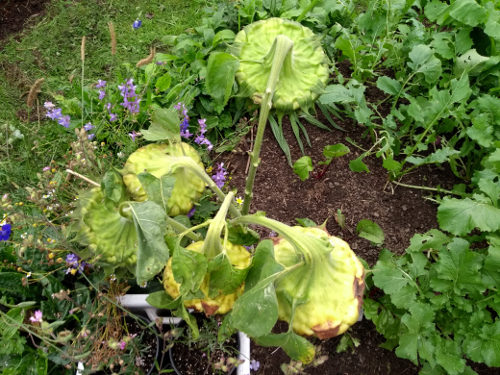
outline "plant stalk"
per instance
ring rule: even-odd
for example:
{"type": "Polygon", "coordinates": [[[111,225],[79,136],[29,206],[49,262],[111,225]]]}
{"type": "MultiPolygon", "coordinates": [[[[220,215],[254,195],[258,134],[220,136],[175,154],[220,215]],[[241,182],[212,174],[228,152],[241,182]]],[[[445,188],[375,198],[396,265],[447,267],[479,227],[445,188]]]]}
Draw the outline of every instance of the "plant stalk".
{"type": "Polygon", "coordinates": [[[270,52],[274,54],[271,69],[264,96],[261,103],[258,126],[255,141],[254,148],[251,153],[251,162],[249,171],[246,182],[245,191],[245,197],[241,213],[244,215],[248,214],[253,194],[253,187],[258,166],[260,163],[260,153],[265,129],[270,110],[272,107],[272,101],[283,65],[287,57],[291,53],[293,46],[293,41],[285,35],[277,35],[270,52]]]}

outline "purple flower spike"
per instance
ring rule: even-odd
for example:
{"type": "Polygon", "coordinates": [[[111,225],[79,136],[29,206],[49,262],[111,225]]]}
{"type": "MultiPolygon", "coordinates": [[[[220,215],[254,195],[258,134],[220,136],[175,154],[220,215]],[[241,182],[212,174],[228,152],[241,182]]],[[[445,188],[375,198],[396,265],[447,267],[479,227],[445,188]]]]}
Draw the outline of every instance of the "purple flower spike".
{"type": "Polygon", "coordinates": [[[212,175],[212,179],[213,179],[217,186],[217,187],[221,188],[224,186],[226,178],[227,172],[227,171],[224,167],[224,163],[220,163],[219,162],[218,167],[216,174],[212,175]]]}
{"type": "Polygon", "coordinates": [[[89,121],[88,123],[84,125],[85,132],[86,130],[87,132],[95,128],[94,127],[89,121]]]}
{"type": "Polygon", "coordinates": [[[104,90],[99,90],[98,92],[99,94],[98,99],[101,100],[105,97],[106,94],[104,90]]]}
{"type": "Polygon", "coordinates": [[[133,79],[128,79],[125,83],[117,87],[120,89],[120,93],[124,100],[121,104],[124,108],[128,110],[132,113],[138,113],[140,110],[139,106],[140,100],[137,95],[135,91],[136,87],[133,83],[133,79]]]}
{"type": "Polygon", "coordinates": [[[97,84],[96,84],[95,88],[100,89],[106,87],[107,82],[103,80],[101,80],[99,79],[97,84]]]}

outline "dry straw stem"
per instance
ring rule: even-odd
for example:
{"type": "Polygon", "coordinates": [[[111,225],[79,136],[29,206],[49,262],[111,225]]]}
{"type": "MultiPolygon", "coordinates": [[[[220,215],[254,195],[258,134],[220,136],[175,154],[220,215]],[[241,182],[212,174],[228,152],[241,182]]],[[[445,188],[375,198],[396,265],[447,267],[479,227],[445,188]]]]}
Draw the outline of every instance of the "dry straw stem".
{"type": "Polygon", "coordinates": [[[148,64],[152,62],[154,58],[155,54],[155,47],[151,47],[150,52],[150,54],[145,58],[137,62],[136,67],[140,67],[148,64]]]}
{"type": "Polygon", "coordinates": [[[86,40],[86,36],[84,36],[82,37],[81,46],[81,61],[84,62],[85,60],[85,48],[86,40]]]}
{"type": "Polygon", "coordinates": [[[44,78],[40,78],[35,81],[35,82],[30,88],[27,100],[27,106],[31,108],[33,106],[39,92],[40,92],[40,88],[43,82],[44,82],[44,78]]]}
{"type": "Polygon", "coordinates": [[[108,22],[108,26],[111,40],[111,54],[114,55],[116,54],[116,44],[117,46],[116,35],[114,25],[112,22],[108,22]]]}

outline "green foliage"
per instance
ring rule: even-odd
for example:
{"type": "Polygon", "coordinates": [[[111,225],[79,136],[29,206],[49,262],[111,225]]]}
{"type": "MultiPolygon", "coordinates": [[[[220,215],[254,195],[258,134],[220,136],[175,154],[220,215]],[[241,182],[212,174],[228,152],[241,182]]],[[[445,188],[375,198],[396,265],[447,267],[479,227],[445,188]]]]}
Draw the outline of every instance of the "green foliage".
{"type": "Polygon", "coordinates": [[[473,243],[468,240],[447,235],[437,230],[431,230],[425,234],[413,236],[409,247],[403,256],[395,256],[385,249],[374,268],[370,282],[385,293],[381,298],[365,299],[365,315],[376,324],[377,330],[383,334],[387,340],[383,347],[390,349],[396,348],[396,354],[437,373],[460,374],[473,373],[466,363],[466,358],[492,366],[500,366],[500,357],[496,349],[500,342],[498,314],[499,308],[497,292],[498,282],[499,270],[492,270],[491,265],[498,261],[498,240],[495,236],[487,237],[488,248],[472,249],[473,243]]]}
{"type": "Polygon", "coordinates": [[[368,219],[365,219],[358,222],[356,229],[359,236],[363,238],[368,240],[373,243],[379,245],[383,244],[385,238],[384,234],[382,230],[378,224],[368,219]]]}

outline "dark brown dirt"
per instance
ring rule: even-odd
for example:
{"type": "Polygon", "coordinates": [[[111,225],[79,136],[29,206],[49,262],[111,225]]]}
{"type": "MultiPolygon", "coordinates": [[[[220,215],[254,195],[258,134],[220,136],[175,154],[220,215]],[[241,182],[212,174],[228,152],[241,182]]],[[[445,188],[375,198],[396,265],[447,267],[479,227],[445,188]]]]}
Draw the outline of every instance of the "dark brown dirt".
{"type": "Polygon", "coordinates": [[[24,29],[26,25],[44,13],[45,6],[48,2],[48,0],[2,0],[0,3],[0,41],[1,41],[11,34],[18,32],[24,29]]]}

